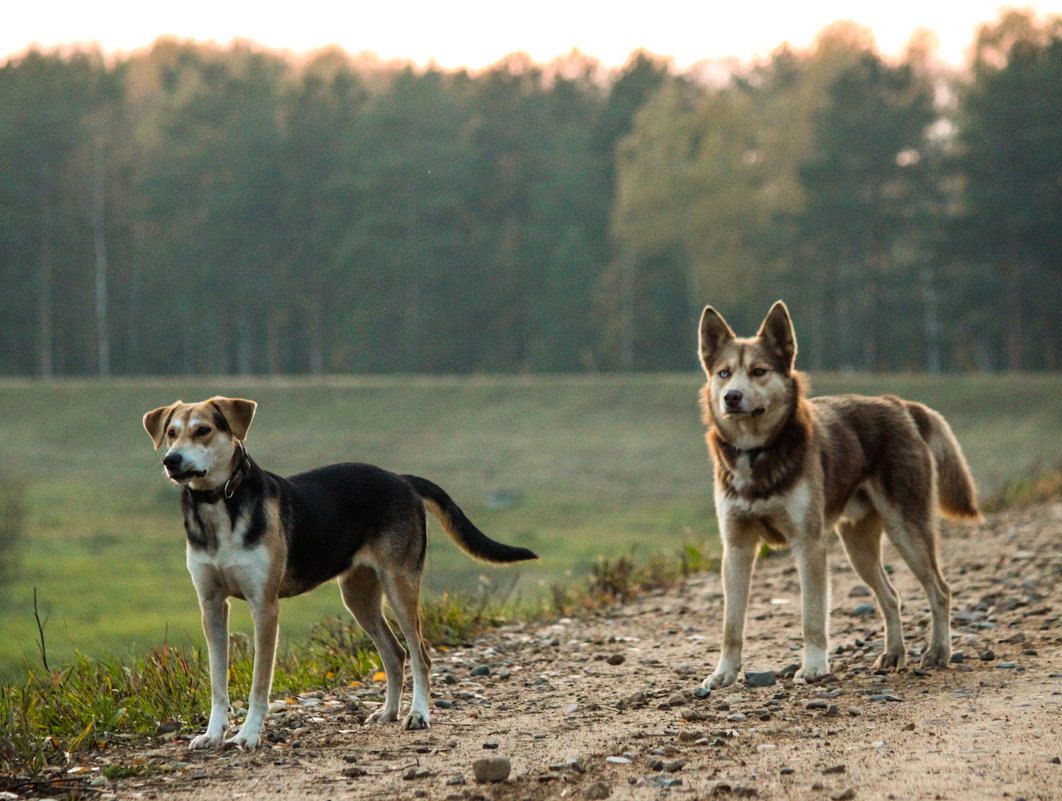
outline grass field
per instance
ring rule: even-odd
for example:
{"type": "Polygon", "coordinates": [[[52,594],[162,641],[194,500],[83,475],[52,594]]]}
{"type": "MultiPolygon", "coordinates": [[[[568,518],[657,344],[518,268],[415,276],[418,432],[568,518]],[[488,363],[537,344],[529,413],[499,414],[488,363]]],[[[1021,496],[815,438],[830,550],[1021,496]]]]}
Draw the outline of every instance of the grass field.
{"type": "MultiPolygon", "coordinates": [[[[69,659],[75,648],[90,656],[124,655],[169,642],[200,643],[197,604],[185,569],[176,490],[162,476],[160,461],[139,421],[144,411],[180,398],[193,401],[217,393],[255,398],[260,404],[247,449],[266,468],[283,474],[334,461],[357,460],[426,476],[443,485],[481,528],[498,539],[536,549],[542,560],[513,570],[488,568],[467,559],[433,525],[426,582],[430,592],[512,597],[529,603],[548,594],[549,585],[583,575],[600,556],[674,554],[689,543],[708,555],[717,549],[710,498],[711,476],[696,399],[701,376],[694,374],[572,377],[366,378],[303,380],[215,378],[91,381],[0,381],[0,482],[19,489],[25,514],[17,574],[0,592],[0,671],[9,673],[40,660],[31,598],[36,587],[52,665],[69,659]]],[[[928,403],[946,414],[963,444],[983,493],[990,493],[1002,483],[1057,463],[1062,455],[1062,376],[826,376],[813,379],[815,392],[892,392],[928,403]]],[[[335,588],[327,585],[308,596],[284,602],[282,631],[286,641],[300,641],[314,621],[344,613],[335,588]]],[[[250,630],[243,603],[235,603],[234,626],[250,630]]]]}

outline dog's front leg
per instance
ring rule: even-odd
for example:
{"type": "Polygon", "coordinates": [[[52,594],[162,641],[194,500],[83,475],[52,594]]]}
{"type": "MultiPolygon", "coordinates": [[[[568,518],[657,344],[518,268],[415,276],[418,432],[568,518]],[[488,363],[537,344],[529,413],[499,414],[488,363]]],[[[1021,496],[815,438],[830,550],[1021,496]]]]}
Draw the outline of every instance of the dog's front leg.
{"type": "Polygon", "coordinates": [[[709,689],[731,685],[735,682],[742,660],[743,637],[751,577],[755,563],[759,538],[755,533],[724,523],[722,532],[724,545],[722,568],[724,599],[723,647],[720,661],[714,672],[702,684],[709,689]]]}
{"type": "Polygon", "coordinates": [[[279,623],[279,600],[274,596],[257,599],[248,599],[254,627],[255,648],[252,681],[247,716],[238,734],[225,743],[246,750],[254,750],[258,744],[264,720],[268,712],[270,691],[272,682],[279,623]]]}
{"type": "Polygon", "coordinates": [[[215,748],[221,745],[228,723],[229,698],[228,693],[228,620],[229,604],[227,599],[218,595],[211,595],[200,599],[203,629],[207,645],[211,685],[211,712],[206,733],[195,737],[190,744],[191,749],[215,748]]]}
{"type": "Polygon", "coordinates": [[[797,563],[801,587],[804,648],[803,664],[795,678],[812,679],[829,674],[827,650],[827,636],[829,589],[826,536],[819,528],[813,528],[793,540],[792,547],[797,563]]]}

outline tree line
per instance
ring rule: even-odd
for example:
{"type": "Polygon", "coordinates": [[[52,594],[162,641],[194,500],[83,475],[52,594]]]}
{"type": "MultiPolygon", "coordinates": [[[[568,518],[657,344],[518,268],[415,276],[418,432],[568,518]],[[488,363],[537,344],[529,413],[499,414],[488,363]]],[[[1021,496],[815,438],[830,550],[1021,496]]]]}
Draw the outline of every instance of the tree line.
{"type": "Polygon", "coordinates": [[[883,59],[866,30],[842,22],[826,28],[807,52],[782,47],[761,62],[676,72],[667,60],[640,51],[614,71],[577,52],[545,65],[516,53],[484,71],[451,71],[387,63],[333,49],[296,58],[241,43],[223,47],[161,39],[146,51],[111,59],[91,50],[23,53],[0,69],[0,373],[9,375],[254,374],[691,369],[696,316],[704,302],[718,306],[742,332],[753,329],[773,299],[786,298],[797,320],[804,365],[816,369],[1060,369],[1062,358],[1062,20],[1009,12],[978,30],[970,69],[950,72],[935,64],[925,40],[913,39],[902,59],[883,59]]]}

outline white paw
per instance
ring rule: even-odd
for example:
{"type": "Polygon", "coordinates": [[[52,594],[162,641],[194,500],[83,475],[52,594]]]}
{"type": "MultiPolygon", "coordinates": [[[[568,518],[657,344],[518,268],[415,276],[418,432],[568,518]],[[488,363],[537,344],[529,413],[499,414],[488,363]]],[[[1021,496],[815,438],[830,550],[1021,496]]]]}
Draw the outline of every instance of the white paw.
{"type": "Polygon", "coordinates": [[[192,739],[189,746],[189,750],[198,750],[213,749],[221,746],[223,738],[221,734],[215,735],[207,734],[203,734],[192,739]]]}
{"type": "Polygon", "coordinates": [[[398,716],[396,709],[391,709],[385,706],[370,714],[366,721],[368,723],[387,723],[396,721],[398,716]]]}
{"type": "Polygon", "coordinates": [[[256,749],[260,739],[260,730],[246,732],[241,730],[238,734],[224,743],[226,748],[238,748],[245,751],[252,751],[256,749]]]}
{"type": "Polygon", "coordinates": [[[429,718],[427,713],[415,710],[411,710],[409,715],[405,719],[403,725],[406,730],[410,730],[425,729],[429,728],[429,718]]]}
{"type": "Polygon", "coordinates": [[[795,673],[795,678],[800,680],[809,681],[826,675],[830,672],[828,664],[825,660],[819,661],[806,660],[803,666],[795,673]]]}
{"type": "Polygon", "coordinates": [[[714,689],[731,685],[736,681],[738,672],[736,668],[731,669],[720,666],[716,671],[703,681],[702,686],[707,689],[714,689]]]}

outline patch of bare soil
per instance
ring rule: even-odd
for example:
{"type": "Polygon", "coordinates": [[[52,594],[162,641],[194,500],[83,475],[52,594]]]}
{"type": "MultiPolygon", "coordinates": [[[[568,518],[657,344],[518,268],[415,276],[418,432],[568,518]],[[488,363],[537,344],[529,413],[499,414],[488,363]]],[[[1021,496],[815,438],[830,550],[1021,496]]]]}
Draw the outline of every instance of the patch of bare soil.
{"type": "MultiPolygon", "coordinates": [[[[805,685],[783,675],[800,657],[799,591],[791,555],[774,554],[758,564],[749,616],[745,671],[776,671],[776,683],[759,688],[740,682],[705,696],[697,689],[719,655],[722,596],[719,575],[695,575],[671,588],[585,618],[512,626],[491,632],[462,647],[433,651],[433,721],[428,731],[407,732],[394,725],[361,725],[373,706],[366,688],[311,694],[290,701],[269,718],[266,740],[257,752],[190,753],[185,736],[91,756],[82,768],[99,768],[93,795],[121,799],[428,799],[432,801],[547,799],[757,798],[762,799],[1060,799],[1062,793],[1062,502],[992,516],[984,525],[947,526],[942,543],[944,571],[953,589],[954,664],[932,674],[915,669],[917,658],[901,672],[876,673],[871,666],[882,645],[880,617],[838,546],[832,551],[831,677],[805,685]],[[472,764],[482,757],[508,757],[510,776],[500,783],[477,783],[472,764]]],[[[897,556],[887,551],[901,596],[908,643],[913,652],[925,643],[929,620],[924,594],[897,556]]]]}

